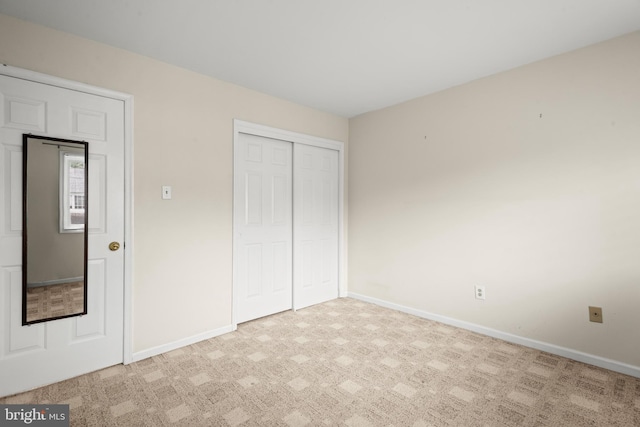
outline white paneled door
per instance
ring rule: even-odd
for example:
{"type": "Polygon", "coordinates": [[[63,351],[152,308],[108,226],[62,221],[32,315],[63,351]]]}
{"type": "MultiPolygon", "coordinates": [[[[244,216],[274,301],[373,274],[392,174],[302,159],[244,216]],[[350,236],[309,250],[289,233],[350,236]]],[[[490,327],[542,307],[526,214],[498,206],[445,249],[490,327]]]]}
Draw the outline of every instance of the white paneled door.
{"type": "Polygon", "coordinates": [[[124,101],[4,75],[0,76],[0,258],[0,397],[72,377],[123,362],[123,339],[124,249],[109,251],[109,242],[116,241],[124,245],[124,101]],[[88,311],[87,315],[22,326],[22,268],[22,136],[26,133],[89,142],[89,236],[87,285],[88,311]]]}
{"type": "Polygon", "coordinates": [[[291,141],[298,134],[276,133],[274,138],[258,134],[237,132],[234,151],[234,323],[240,323],[286,310],[302,308],[339,297],[339,152],[332,149],[291,141]]]}
{"type": "Polygon", "coordinates": [[[339,232],[338,195],[338,152],[334,150],[296,143],[294,150],[294,303],[296,309],[338,298],[338,261],[339,253],[338,238],[339,232]]]}
{"type": "Polygon", "coordinates": [[[265,316],[292,308],[292,144],[286,142],[254,135],[241,133],[238,138],[235,148],[234,196],[234,247],[235,269],[235,320],[239,323],[265,316]]]}

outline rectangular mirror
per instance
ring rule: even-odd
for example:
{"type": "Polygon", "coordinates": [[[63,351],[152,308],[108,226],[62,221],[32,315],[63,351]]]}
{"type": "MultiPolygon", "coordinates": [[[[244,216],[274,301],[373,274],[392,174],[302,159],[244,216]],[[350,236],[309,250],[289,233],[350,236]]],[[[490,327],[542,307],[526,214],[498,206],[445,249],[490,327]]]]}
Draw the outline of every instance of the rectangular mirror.
{"type": "Polygon", "coordinates": [[[83,142],[24,134],[23,139],[23,297],[22,318],[25,325],[80,315],[87,313],[87,234],[88,164],[88,143],[83,142]]]}

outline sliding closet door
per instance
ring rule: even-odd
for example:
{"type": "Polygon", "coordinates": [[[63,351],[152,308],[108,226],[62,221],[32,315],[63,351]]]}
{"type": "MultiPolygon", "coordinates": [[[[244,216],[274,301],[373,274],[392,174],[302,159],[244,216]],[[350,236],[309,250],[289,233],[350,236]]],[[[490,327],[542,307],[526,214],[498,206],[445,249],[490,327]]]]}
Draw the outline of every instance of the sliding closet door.
{"type": "Polygon", "coordinates": [[[292,306],[292,143],[244,133],[239,133],[235,148],[234,197],[234,288],[235,322],[240,323],[293,308],[292,306]]]}
{"type": "Polygon", "coordinates": [[[234,124],[234,165],[233,294],[234,306],[233,323],[237,324],[293,308],[299,309],[339,297],[340,221],[340,151],[343,147],[340,143],[236,120],[234,124]]]}
{"type": "Polygon", "coordinates": [[[302,144],[295,144],[294,149],[294,297],[294,308],[298,309],[337,298],[338,293],[339,225],[339,151],[302,144]]]}

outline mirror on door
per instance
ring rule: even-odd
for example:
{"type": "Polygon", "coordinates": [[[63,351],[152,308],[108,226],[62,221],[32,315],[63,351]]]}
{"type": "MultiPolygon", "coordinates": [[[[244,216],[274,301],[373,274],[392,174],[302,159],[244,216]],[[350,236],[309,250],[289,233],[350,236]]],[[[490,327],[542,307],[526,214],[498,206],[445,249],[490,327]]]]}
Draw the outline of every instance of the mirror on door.
{"type": "Polygon", "coordinates": [[[88,143],[26,134],[23,137],[23,274],[22,323],[25,325],[80,315],[87,313],[87,259],[88,143]]]}

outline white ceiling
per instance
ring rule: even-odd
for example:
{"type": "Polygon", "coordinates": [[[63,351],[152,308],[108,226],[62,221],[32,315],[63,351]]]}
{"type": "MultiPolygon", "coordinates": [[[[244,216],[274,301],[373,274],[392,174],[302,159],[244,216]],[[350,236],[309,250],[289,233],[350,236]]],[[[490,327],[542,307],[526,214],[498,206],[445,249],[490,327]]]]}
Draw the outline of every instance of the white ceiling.
{"type": "Polygon", "coordinates": [[[640,0],[289,0],[0,0],[0,12],[151,57],[249,88],[342,116],[349,117],[404,101],[640,29],[640,0]]]}

